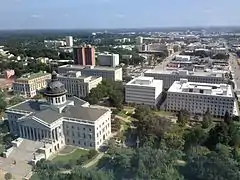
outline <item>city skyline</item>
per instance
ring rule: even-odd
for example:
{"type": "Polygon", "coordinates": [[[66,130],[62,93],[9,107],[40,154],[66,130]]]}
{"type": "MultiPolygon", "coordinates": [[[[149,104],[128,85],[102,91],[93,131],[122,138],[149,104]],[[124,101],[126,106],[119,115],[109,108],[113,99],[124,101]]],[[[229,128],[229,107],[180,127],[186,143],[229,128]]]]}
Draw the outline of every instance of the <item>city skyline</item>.
{"type": "Polygon", "coordinates": [[[131,1],[124,0],[120,1],[112,0],[99,0],[85,1],[81,0],[59,1],[54,0],[50,1],[44,0],[40,2],[31,0],[11,0],[2,2],[4,9],[0,11],[1,30],[12,29],[100,29],[105,28],[109,29],[124,28],[170,27],[183,27],[206,26],[238,26],[240,22],[240,14],[238,10],[240,3],[236,0],[225,1],[221,0],[217,0],[207,1],[205,0],[193,3],[189,0],[185,0],[174,2],[154,0],[144,1],[140,2],[135,0],[131,1]]]}

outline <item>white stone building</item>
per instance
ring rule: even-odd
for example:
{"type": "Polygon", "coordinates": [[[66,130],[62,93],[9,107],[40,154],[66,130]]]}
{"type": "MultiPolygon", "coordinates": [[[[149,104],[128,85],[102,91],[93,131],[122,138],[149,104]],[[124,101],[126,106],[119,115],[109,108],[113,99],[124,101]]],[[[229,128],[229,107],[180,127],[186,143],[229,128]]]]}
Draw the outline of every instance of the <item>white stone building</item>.
{"type": "Polygon", "coordinates": [[[225,83],[225,71],[215,71],[203,72],[183,70],[149,70],[144,73],[144,76],[150,77],[154,77],[156,79],[163,80],[163,88],[164,88],[168,89],[175,81],[179,81],[182,78],[187,79],[191,82],[210,83],[216,84],[225,83]]]}
{"type": "Polygon", "coordinates": [[[70,71],[65,74],[59,75],[58,76],[59,81],[63,83],[67,91],[67,95],[70,96],[82,97],[86,97],[90,92],[92,88],[96,88],[98,84],[100,84],[102,81],[102,77],[90,76],[81,76],[81,72],[79,71],[70,71]]]}
{"type": "Polygon", "coordinates": [[[47,85],[47,79],[50,79],[52,74],[44,72],[40,72],[38,73],[30,73],[26,74],[19,78],[17,78],[13,84],[13,92],[16,94],[22,95],[22,96],[30,98],[34,97],[37,93],[37,91],[42,89],[46,87],[47,85]]]}
{"type": "Polygon", "coordinates": [[[98,57],[98,64],[101,66],[106,66],[115,67],[119,65],[119,54],[115,54],[106,53],[102,54],[99,54],[98,57]]]}
{"type": "Polygon", "coordinates": [[[190,61],[191,57],[187,55],[176,55],[175,58],[176,61],[190,61]]]}
{"type": "Polygon", "coordinates": [[[71,36],[66,36],[66,46],[69,47],[73,47],[73,37],[71,36]]]}
{"type": "Polygon", "coordinates": [[[140,77],[134,79],[127,83],[125,87],[125,99],[126,103],[131,103],[148,105],[154,107],[157,105],[161,97],[162,89],[162,81],[160,80],[154,80],[154,78],[150,77],[140,77]]]}
{"type": "Polygon", "coordinates": [[[167,105],[166,109],[169,111],[173,111],[176,112],[184,109],[194,114],[204,114],[208,108],[212,115],[216,117],[224,117],[227,110],[231,116],[233,114],[234,106],[234,99],[235,99],[233,90],[231,86],[226,84],[220,84],[202,83],[190,82],[186,79],[182,79],[179,81],[175,81],[169,89],[167,93],[167,105]]]}
{"type": "Polygon", "coordinates": [[[91,149],[98,149],[103,143],[105,141],[110,138],[111,132],[111,110],[107,108],[90,108],[88,103],[76,97],[67,98],[66,95],[67,92],[62,83],[58,81],[56,72],[53,72],[51,82],[49,82],[45,92],[46,100],[29,100],[13,106],[6,109],[10,130],[11,134],[22,138],[31,140],[35,143],[39,142],[40,148],[36,150],[36,156],[48,158],[52,154],[57,152],[66,145],[71,145],[82,148],[91,149]]]}
{"type": "Polygon", "coordinates": [[[64,74],[68,72],[69,71],[81,71],[81,74],[84,76],[94,76],[101,77],[104,79],[106,79],[114,81],[122,81],[122,68],[118,67],[111,67],[93,66],[89,66],[71,65],[64,65],[58,67],[58,73],[60,74],[64,74]]]}

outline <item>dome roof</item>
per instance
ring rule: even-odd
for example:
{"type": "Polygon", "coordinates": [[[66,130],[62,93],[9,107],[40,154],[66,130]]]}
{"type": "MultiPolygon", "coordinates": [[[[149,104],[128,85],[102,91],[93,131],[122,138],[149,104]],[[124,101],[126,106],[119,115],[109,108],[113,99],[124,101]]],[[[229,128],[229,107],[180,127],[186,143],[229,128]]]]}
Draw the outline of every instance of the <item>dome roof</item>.
{"type": "Polygon", "coordinates": [[[52,77],[50,82],[48,84],[44,94],[47,96],[57,96],[65,94],[67,92],[63,84],[59,81],[57,77],[57,74],[54,70],[52,73],[52,77]]]}

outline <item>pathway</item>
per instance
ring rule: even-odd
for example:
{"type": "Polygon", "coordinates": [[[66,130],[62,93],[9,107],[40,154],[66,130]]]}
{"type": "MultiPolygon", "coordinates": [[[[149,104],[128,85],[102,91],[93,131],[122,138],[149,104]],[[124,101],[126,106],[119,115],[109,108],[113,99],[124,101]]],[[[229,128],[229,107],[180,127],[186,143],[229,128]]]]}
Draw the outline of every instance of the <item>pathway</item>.
{"type": "MultiPolygon", "coordinates": [[[[81,167],[85,168],[88,168],[92,166],[98,162],[104,155],[104,153],[99,153],[97,156],[88,163],[81,167]]],[[[67,174],[71,173],[71,170],[63,170],[65,171],[61,171],[61,173],[67,174]]]]}

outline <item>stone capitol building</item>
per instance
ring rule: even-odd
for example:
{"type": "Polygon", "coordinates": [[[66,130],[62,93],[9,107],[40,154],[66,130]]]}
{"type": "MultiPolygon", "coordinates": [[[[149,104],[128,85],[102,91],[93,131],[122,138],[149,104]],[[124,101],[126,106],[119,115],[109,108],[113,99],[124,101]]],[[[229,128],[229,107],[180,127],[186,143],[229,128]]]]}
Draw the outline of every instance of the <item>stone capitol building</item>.
{"type": "Polygon", "coordinates": [[[52,74],[51,80],[48,84],[44,94],[47,100],[28,100],[13,106],[6,109],[11,134],[19,137],[22,141],[26,140],[30,140],[38,144],[38,150],[36,151],[37,159],[46,158],[62,149],[66,145],[71,145],[86,149],[98,149],[111,135],[111,110],[107,108],[102,108],[90,107],[89,103],[76,97],[66,97],[67,92],[63,84],[58,79],[55,70],[52,74]]]}

